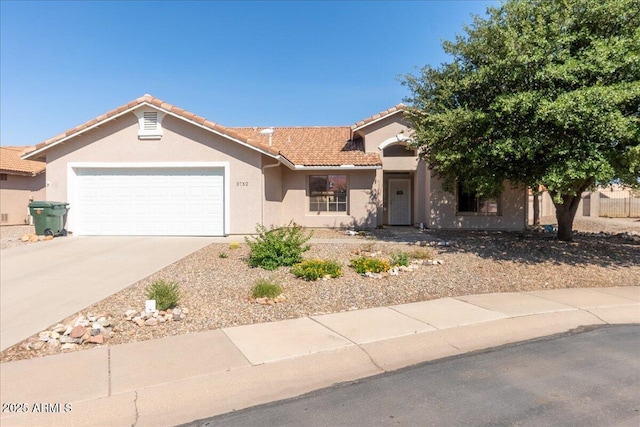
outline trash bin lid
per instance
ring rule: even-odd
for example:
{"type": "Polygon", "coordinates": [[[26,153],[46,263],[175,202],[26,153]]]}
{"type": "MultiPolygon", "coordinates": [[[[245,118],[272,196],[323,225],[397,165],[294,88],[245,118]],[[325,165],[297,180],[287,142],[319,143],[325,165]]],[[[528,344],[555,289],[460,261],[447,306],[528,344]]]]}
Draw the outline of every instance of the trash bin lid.
{"type": "Polygon", "coordinates": [[[69,204],[65,202],[45,201],[33,201],[29,203],[29,207],[32,208],[52,208],[58,206],[66,206],[69,204]]]}

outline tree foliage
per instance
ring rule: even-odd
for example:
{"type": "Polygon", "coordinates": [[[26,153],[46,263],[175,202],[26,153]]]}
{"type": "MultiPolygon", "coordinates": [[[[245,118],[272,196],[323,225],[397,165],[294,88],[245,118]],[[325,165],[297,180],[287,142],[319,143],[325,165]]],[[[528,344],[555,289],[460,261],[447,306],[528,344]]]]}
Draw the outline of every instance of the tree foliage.
{"type": "Polygon", "coordinates": [[[406,75],[403,82],[411,91],[407,116],[413,125],[415,143],[421,155],[443,179],[445,189],[452,190],[459,180],[466,191],[474,191],[480,196],[493,197],[501,193],[504,180],[529,186],[543,184],[553,197],[558,217],[560,239],[570,240],[572,223],[581,193],[595,184],[616,180],[637,186],[640,173],[640,0],[509,0],[497,7],[488,9],[486,17],[475,17],[473,23],[465,28],[465,35],[442,45],[453,60],[436,68],[425,66],[418,75],[406,75]]]}

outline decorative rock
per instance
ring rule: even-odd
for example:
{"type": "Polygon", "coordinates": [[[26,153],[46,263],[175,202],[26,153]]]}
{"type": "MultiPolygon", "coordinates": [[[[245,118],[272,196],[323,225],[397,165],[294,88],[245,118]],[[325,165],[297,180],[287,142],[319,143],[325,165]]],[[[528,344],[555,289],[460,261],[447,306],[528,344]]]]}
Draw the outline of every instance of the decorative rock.
{"type": "Polygon", "coordinates": [[[41,236],[37,236],[37,241],[44,241],[45,237],[46,236],[39,235],[41,236]]]}
{"type": "Polygon", "coordinates": [[[158,319],[154,317],[147,319],[144,323],[144,325],[149,326],[156,326],[158,323],[158,319]]]}
{"type": "Polygon", "coordinates": [[[48,235],[49,236],[45,236],[43,240],[45,241],[49,241],[54,239],[54,236],[48,235]]]}
{"type": "Polygon", "coordinates": [[[29,347],[34,350],[40,350],[44,347],[45,343],[46,342],[40,341],[35,341],[30,344],[29,347]]]}
{"type": "Polygon", "coordinates": [[[167,321],[165,317],[163,316],[159,316],[157,319],[159,323],[165,323],[167,321]]]}
{"type": "Polygon", "coordinates": [[[32,235],[26,234],[24,234],[21,239],[22,242],[28,242],[30,240],[31,236],[32,235]]]}
{"type": "Polygon", "coordinates": [[[51,350],[57,349],[61,346],[60,341],[56,340],[49,340],[47,343],[47,348],[51,350]]]}
{"type": "Polygon", "coordinates": [[[97,344],[103,344],[104,340],[104,336],[101,334],[93,336],[92,336],[84,342],[90,343],[97,344]]]}
{"type": "Polygon", "coordinates": [[[76,343],[80,340],[77,338],[72,338],[68,336],[61,336],[59,340],[60,342],[64,344],[67,343],[76,343]]]}
{"type": "Polygon", "coordinates": [[[54,332],[56,332],[62,334],[66,331],[67,327],[66,325],[62,324],[58,324],[51,330],[54,332]]]}
{"type": "Polygon", "coordinates": [[[70,337],[73,338],[79,338],[83,336],[87,331],[87,328],[83,326],[75,326],[70,333],[70,337]]]}
{"type": "Polygon", "coordinates": [[[137,313],[137,311],[130,309],[125,312],[125,316],[127,319],[128,320],[132,319],[137,313]]]}
{"type": "Polygon", "coordinates": [[[31,235],[29,239],[30,242],[37,242],[38,240],[38,236],[36,235],[31,235]]]}
{"type": "Polygon", "coordinates": [[[390,275],[393,276],[398,276],[399,274],[399,268],[397,267],[393,267],[389,272],[390,275]]]}
{"type": "Polygon", "coordinates": [[[50,336],[52,339],[56,339],[60,338],[61,335],[58,333],[54,331],[52,331],[50,332],[50,336]]]}
{"type": "Polygon", "coordinates": [[[39,339],[43,341],[48,341],[50,337],[50,332],[48,331],[44,331],[39,333],[39,339]]]}
{"type": "Polygon", "coordinates": [[[137,317],[132,320],[139,326],[144,326],[146,321],[139,317],[137,317]]]}
{"type": "Polygon", "coordinates": [[[74,350],[76,349],[78,345],[73,343],[66,343],[61,345],[61,350],[74,350]]]}

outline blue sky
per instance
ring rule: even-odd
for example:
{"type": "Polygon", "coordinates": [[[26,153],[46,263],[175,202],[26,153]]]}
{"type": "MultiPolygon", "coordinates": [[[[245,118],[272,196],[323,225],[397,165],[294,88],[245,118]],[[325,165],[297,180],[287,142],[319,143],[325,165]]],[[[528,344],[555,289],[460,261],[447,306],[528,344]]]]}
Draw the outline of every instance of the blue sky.
{"type": "Polygon", "coordinates": [[[437,65],[448,60],[442,50],[441,43],[463,33],[463,26],[472,22],[472,14],[483,15],[492,1],[413,1],[409,2],[355,1],[279,2],[125,1],[23,1],[1,0],[0,8],[0,145],[34,145],[147,93],[225,126],[304,126],[349,125],[401,102],[408,93],[398,80],[401,75],[417,72],[424,64],[437,65]]]}

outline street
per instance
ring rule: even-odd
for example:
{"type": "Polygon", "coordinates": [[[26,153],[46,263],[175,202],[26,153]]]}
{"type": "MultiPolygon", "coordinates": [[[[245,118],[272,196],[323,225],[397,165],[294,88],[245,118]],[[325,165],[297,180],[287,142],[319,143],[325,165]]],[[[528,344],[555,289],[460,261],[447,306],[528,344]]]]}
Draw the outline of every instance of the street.
{"type": "Polygon", "coordinates": [[[623,326],[593,328],[571,334],[565,334],[468,355],[428,363],[351,383],[342,384],[292,399],[259,406],[187,424],[191,427],[236,426],[363,426],[386,425],[422,426],[552,425],[607,426],[611,425],[640,426],[640,325],[623,326]]]}

